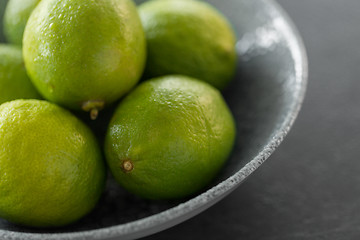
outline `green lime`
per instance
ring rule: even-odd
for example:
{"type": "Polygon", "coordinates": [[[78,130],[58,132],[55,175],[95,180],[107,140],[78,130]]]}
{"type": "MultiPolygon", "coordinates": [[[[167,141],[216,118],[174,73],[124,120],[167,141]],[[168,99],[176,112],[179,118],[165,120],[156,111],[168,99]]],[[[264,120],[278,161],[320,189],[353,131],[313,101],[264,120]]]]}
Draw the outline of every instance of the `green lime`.
{"type": "Polygon", "coordinates": [[[92,116],[96,117],[96,112],[106,105],[118,99],[130,90],[138,81],[142,74],[146,58],[146,45],[144,33],[136,7],[132,0],[109,0],[95,1],[81,0],[77,1],[71,0],[42,0],[31,14],[25,29],[23,45],[23,53],[26,67],[30,77],[37,88],[46,99],[72,109],[82,109],[86,111],[92,111],[92,116]]]}
{"type": "Polygon", "coordinates": [[[27,75],[22,56],[21,48],[16,46],[4,44],[0,44],[0,104],[7,101],[23,98],[22,99],[40,98],[39,94],[32,84],[28,76],[27,75]]]}
{"type": "Polygon", "coordinates": [[[152,199],[171,199],[185,197],[202,189],[215,177],[227,159],[233,146],[235,135],[235,124],[231,113],[218,90],[204,82],[183,76],[167,76],[161,78],[153,79],[142,83],[120,103],[109,125],[105,143],[105,152],[107,161],[111,171],[117,181],[127,190],[142,197],[152,199]]]}
{"type": "Polygon", "coordinates": [[[37,5],[40,0],[9,0],[7,4],[4,16],[4,32],[6,37],[9,42],[18,45],[22,45],[23,35],[24,30],[29,17],[34,9],[37,5]]]}
{"type": "Polygon", "coordinates": [[[145,72],[146,76],[151,77],[161,76],[171,74],[178,74],[187,75],[207,82],[219,89],[225,88],[234,75],[236,63],[236,56],[235,45],[236,41],[235,34],[230,24],[224,16],[217,10],[207,3],[199,1],[167,0],[151,0],[139,6],[139,12],[147,39],[148,58],[145,72]]]}
{"type": "Polygon", "coordinates": [[[87,126],[66,110],[54,104],[39,100],[15,100],[15,101],[4,103],[0,107],[0,217],[21,225],[40,227],[47,227],[62,226],[74,222],[89,212],[96,204],[104,188],[105,176],[105,168],[99,147],[92,133],[87,126]]]}

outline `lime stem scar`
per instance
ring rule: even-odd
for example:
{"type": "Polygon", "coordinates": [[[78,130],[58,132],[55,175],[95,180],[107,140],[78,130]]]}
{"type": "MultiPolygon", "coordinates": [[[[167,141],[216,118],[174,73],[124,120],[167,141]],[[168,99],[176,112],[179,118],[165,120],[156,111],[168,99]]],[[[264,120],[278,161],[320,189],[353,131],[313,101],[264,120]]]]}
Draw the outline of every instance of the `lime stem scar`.
{"type": "Polygon", "coordinates": [[[90,112],[90,118],[95,121],[99,113],[99,110],[102,110],[104,108],[105,102],[102,100],[91,100],[84,102],[82,105],[82,109],[85,111],[90,112]]]}
{"type": "Polygon", "coordinates": [[[123,170],[123,171],[127,173],[132,171],[134,167],[132,162],[130,160],[127,160],[123,161],[121,166],[123,170]]]}
{"type": "Polygon", "coordinates": [[[98,116],[99,110],[96,108],[94,108],[90,110],[90,116],[91,120],[96,120],[97,116],[98,116]]]}

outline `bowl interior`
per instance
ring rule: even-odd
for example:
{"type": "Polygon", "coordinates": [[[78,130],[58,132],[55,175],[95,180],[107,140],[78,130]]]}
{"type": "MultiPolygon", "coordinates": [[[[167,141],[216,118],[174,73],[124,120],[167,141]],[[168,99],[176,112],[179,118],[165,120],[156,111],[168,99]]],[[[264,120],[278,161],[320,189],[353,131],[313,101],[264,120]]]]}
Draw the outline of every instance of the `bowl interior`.
{"type": "MultiPolygon", "coordinates": [[[[237,139],[233,152],[226,165],[215,181],[197,196],[175,201],[154,201],[142,200],[123,191],[110,176],[108,182],[106,190],[95,210],[77,223],[64,228],[45,230],[20,227],[9,223],[4,220],[0,220],[0,234],[2,240],[12,237],[27,239],[79,239],[87,235],[91,239],[103,239],[120,236],[127,238],[142,236],[165,228],[184,220],[205,209],[229,193],[263,162],[279,144],[291,126],[298,112],[305,92],[307,68],[306,63],[306,57],[300,40],[291,22],[277,4],[271,1],[261,0],[229,0],[225,1],[207,0],[229,18],[238,36],[237,50],[239,58],[236,77],[231,84],[223,93],[235,117],[237,125],[237,139]],[[44,233],[52,233],[49,235],[40,235],[44,233]],[[27,235],[22,233],[31,233],[27,235]]],[[[0,5],[0,17],[2,17],[7,0],[1,0],[0,5]]],[[[0,42],[5,42],[0,24],[0,42]]],[[[135,1],[140,3],[145,1],[135,1]]]]}

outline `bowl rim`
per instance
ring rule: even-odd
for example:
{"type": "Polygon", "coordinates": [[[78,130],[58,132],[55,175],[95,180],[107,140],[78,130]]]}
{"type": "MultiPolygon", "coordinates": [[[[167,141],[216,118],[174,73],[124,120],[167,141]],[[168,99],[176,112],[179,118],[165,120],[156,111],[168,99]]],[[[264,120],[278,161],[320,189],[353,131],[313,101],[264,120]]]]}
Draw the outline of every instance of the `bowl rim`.
{"type": "Polygon", "coordinates": [[[126,223],[103,228],[73,232],[57,233],[33,233],[19,232],[8,230],[0,230],[0,239],[26,239],[30,240],[57,239],[109,239],[119,237],[123,239],[133,239],[137,237],[144,237],[166,229],[186,220],[211,206],[233,191],[270,156],[281,143],[291,128],[300,110],[305,97],[308,79],[308,60],[307,55],[303,41],[295,25],[284,9],[274,0],[266,0],[268,1],[259,0],[266,4],[272,8],[285,20],[290,33],[287,37],[290,46],[298,48],[299,54],[293,56],[297,72],[295,81],[297,85],[295,93],[294,100],[278,128],[274,132],[272,138],[255,157],[239,170],[231,176],[204,192],[176,206],[156,214],[140,219],[126,223]]]}

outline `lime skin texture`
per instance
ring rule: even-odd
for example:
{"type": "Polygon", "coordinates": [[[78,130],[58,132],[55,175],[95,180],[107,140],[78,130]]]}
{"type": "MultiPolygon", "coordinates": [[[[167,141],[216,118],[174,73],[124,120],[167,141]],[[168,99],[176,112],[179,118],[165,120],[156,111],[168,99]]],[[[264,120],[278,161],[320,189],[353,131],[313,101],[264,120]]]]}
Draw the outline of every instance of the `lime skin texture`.
{"type": "Polygon", "coordinates": [[[216,176],[228,157],[232,149],[235,136],[235,124],[231,113],[218,90],[204,82],[184,76],[167,76],[146,81],[141,84],[120,103],[109,125],[105,141],[105,153],[108,164],[113,175],[120,185],[133,194],[150,199],[176,199],[186,197],[197,192],[209,184],[212,179],[216,176]]]}
{"type": "Polygon", "coordinates": [[[7,41],[14,44],[21,46],[23,38],[23,33],[28,19],[32,12],[40,1],[41,0],[9,0],[6,7],[4,15],[4,22],[3,20],[4,27],[4,31],[7,41]]]}
{"type": "Polygon", "coordinates": [[[139,6],[139,12],[144,28],[147,40],[147,45],[148,55],[145,73],[145,77],[154,77],[172,74],[178,74],[190,76],[207,82],[221,90],[225,88],[234,76],[236,64],[236,49],[235,51],[236,38],[235,34],[228,20],[216,9],[207,3],[201,1],[165,0],[153,0],[144,3],[139,6]]]}
{"type": "Polygon", "coordinates": [[[27,74],[22,56],[22,51],[20,47],[13,45],[0,43],[0,104],[9,101],[22,98],[23,99],[37,99],[41,98],[40,94],[37,91],[30,80],[27,74]]]}
{"type": "Polygon", "coordinates": [[[56,227],[69,224],[82,217],[94,208],[104,188],[106,172],[100,149],[92,133],[87,126],[66,110],[54,104],[40,100],[16,100],[0,105],[0,217],[17,224],[34,227],[56,227]]]}
{"type": "Polygon", "coordinates": [[[100,1],[90,0],[42,0],[31,14],[25,29],[23,44],[23,52],[25,63],[29,76],[40,93],[48,100],[72,109],[82,109],[86,111],[99,110],[106,105],[120,98],[131,89],[138,81],[142,74],[146,58],[146,44],[142,25],[135,4],[130,0],[104,0],[100,1]]]}

